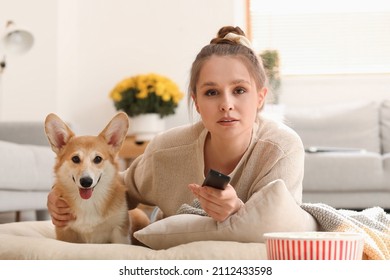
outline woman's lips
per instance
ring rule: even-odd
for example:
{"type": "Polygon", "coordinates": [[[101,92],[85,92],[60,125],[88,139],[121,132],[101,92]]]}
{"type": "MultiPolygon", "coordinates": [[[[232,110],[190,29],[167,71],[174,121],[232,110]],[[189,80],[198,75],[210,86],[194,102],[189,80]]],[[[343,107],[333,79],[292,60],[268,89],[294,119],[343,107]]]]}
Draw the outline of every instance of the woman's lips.
{"type": "Polygon", "coordinates": [[[231,125],[235,124],[238,120],[233,118],[223,118],[219,120],[218,123],[222,125],[231,125]]]}

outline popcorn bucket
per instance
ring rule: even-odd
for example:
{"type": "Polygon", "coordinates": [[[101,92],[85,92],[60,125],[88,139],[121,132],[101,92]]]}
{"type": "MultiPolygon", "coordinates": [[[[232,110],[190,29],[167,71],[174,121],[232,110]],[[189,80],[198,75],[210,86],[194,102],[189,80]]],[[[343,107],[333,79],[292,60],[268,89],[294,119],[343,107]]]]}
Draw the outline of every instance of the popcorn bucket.
{"type": "Polygon", "coordinates": [[[267,256],[269,260],[362,260],[364,241],[363,236],[357,233],[343,232],[276,232],[274,233],[267,233],[263,235],[266,240],[267,256]]]}

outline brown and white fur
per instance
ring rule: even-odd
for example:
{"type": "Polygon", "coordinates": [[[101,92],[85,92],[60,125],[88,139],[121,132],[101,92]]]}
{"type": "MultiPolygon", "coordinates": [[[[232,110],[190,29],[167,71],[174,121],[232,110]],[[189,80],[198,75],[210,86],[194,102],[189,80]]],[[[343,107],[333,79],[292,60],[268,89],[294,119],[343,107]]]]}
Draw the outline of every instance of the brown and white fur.
{"type": "Polygon", "coordinates": [[[126,136],[129,124],[128,118],[125,113],[118,113],[108,124],[98,136],[76,136],[68,126],[56,114],[49,114],[45,121],[45,131],[53,151],[57,154],[56,163],[54,169],[56,179],[54,187],[68,204],[75,218],[66,227],[56,227],[56,237],[60,240],[78,243],[136,243],[132,237],[133,232],[147,225],[149,220],[142,210],[134,209],[128,213],[125,187],[121,182],[116,157],[126,136]]]}

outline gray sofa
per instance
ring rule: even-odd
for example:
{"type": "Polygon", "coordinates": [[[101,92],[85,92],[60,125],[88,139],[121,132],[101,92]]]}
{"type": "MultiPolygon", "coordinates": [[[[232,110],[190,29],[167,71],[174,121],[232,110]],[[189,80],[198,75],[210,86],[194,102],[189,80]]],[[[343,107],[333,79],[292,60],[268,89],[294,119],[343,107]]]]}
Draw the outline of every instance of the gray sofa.
{"type": "Polygon", "coordinates": [[[53,169],[55,156],[51,149],[45,136],[43,122],[0,122],[0,212],[16,212],[16,220],[20,220],[20,213],[33,211],[36,215],[35,219],[42,220],[48,218],[46,208],[47,195],[53,183],[53,169]]]}
{"type": "Polygon", "coordinates": [[[337,208],[362,209],[375,206],[390,210],[390,100],[385,100],[381,102],[358,102],[333,106],[326,106],[319,108],[301,108],[287,109],[285,113],[285,122],[300,135],[307,151],[305,159],[305,172],[303,184],[304,189],[303,202],[322,202],[337,208]]]}
{"type": "MultiPolygon", "coordinates": [[[[308,150],[305,161],[304,191],[303,202],[322,202],[337,208],[363,209],[375,206],[379,206],[385,209],[390,209],[390,99],[382,102],[362,102],[317,108],[287,108],[285,112],[285,122],[298,132],[308,150]],[[323,148],[330,148],[334,150],[314,152],[310,147],[323,148]]],[[[44,132],[43,123],[37,122],[0,122],[0,212],[33,210],[38,214],[37,219],[47,219],[46,205],[47,195],[53,183],[53,177],[54,155],[49,146],[44,132]]]]}

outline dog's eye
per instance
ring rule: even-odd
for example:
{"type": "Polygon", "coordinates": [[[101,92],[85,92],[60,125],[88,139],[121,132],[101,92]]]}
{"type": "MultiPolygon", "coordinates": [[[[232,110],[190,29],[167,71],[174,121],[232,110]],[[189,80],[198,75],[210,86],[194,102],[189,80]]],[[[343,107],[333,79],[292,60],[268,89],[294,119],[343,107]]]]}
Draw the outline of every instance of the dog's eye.
{"type": "Polygon", "coordinates": [[[93,161],[95,164],[98,164],[102,161],[102,157],[98,156],[96,156],[93,161]]]}
{"type": "Polygon", "coordinates": [[[80,163],[80,157],[78,156],[73,156],[71,160],[75,163],[77,164],[80,163]]]}

